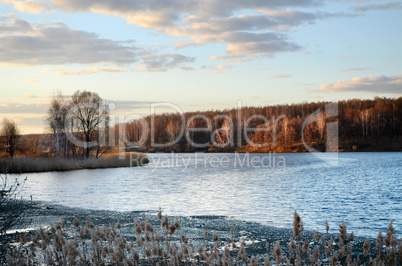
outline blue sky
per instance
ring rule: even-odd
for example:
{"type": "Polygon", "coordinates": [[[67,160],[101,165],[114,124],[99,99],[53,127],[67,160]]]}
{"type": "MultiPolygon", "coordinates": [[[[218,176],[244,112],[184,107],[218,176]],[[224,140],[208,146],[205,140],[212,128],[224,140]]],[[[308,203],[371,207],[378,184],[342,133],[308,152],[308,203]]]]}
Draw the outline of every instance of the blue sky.
{"type": "Polygon", "coordinates": [[[69,96],[77,90],[96,91],[103,99],[116,102],[117,112],[149,114],[149,102],[171,102],[186,111],[233,108],[240,99],[243,105],[258,106],[276,104],[349,99],[354,98],[372,98],[376,96],[399,97],[402,93],[402,36],[398,25],[402,25],[402,1],[314,0],[253,0],[249,1],[237,0],[150,0],[146,1],[104,0],[100,1],[82,0],[0,0],[0,85],[2,96],[0,103],[0,119],[6,117],[16,121],[24,133],[42,133],[50,95],[59,90],[69,96]]]}

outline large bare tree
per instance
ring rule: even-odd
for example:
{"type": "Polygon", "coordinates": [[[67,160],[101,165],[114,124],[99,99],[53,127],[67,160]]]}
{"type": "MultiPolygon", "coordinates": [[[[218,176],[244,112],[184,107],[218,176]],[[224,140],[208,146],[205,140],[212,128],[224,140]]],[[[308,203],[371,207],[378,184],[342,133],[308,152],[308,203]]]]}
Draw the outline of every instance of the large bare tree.
{"type": "Polygon", "coordinates": [[[19,134],[20,134],[19,130],[16,124],[8,119],[4,119],[2,123],[2,127],[0,133],[2,137],[3,141],[2,140],[2,145],[5,151],[5,152],[9,154],[12,159],[13,157],[15,152],[18,150],[19,146],[19,142],[20,138],[19,134]]]}
{"type": "Polygon", "coordinates": [[[109,116],[108,108],[104,104],[104,102],[97,93],[86,91],[77,91],[72,96],[71,110],[78,132],[82,133],[85,146],[85,156],[89,157],[92,148],[96,148],[96,157],[99,157],[102,153],[101,147],[104,146],[105,141],[104,140],[107,130],[108,132],[109,116]],[[91,145],[92,141],[96,143],[96,145],[91,145]]]}

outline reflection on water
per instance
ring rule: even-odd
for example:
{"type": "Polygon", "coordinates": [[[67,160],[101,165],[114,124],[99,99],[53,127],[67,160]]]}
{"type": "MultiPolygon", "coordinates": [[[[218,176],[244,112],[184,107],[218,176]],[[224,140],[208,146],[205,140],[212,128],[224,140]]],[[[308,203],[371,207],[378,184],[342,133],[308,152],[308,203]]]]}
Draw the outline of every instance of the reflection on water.
{"type": "Polygon", "coordinates": [[[337,232],[341,220],[345,220],[349,232],[354,231],[357,235],[375,237],[380,229],[384,232],[390,220],[394,218],[394,223],[397,233],[402,232],[402,182],[401,175],[402,153],[341,153],[338,166],[332,166],[309,154],[254,154],[243,160],[245,155],[223,154],[180,154],[176,156],[169,154],[150,154],[151,163],[145,167],[28,174],[22,176],[28,176],[26,196],[32,195],[35,200],[46,201],[62,204],[71,207],[124,211],[141,210],[156,210],[160,205],[169,215],[224,215],[238,219],[256,221],[268,225],[291,228],[294,209],[300,214],[307,229],[324,231],[326,218],[333,232],[337,232]],[[267,156],[272,156],[270,164],[267,156]]]}

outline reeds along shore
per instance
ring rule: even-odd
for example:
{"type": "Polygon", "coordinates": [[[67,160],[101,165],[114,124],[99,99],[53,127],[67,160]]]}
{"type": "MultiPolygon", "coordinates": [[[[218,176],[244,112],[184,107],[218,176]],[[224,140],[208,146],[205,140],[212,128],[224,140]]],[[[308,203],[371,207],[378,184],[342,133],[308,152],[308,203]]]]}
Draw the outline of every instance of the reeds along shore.
{"type": "Polygon", "coordinates": [[[111,168],[141,166],[149,163],[149,159],[145,154],[139,153],[127,153],[122,154],[117,153],[110,154],[106,154],[100,158],[94,158],[92,157],[86,158],[68,159],[59,157],[53,158],[39,158],[23,157],[0,159],[0,171],[3,173],[28,173],[37,172],[60,171],[64,171],[86,169],[111,168]],[[120,158],[120,155],[123,155],[124,159],[120,158]]]}
{"type": "Polygon", "coordinates": [[[167,218],[160,210],[157,216],[159,222],[141,221],[134,220],[133,224],[127,225],[134,231],[124,236],[122,232],[122,225],[119,220],[115,225],[106,225],[100,228],[89,219],[82,225],[77,216],[66,226],[63,219],[58,223],[50,225],[48,231],[42,228],[38,232],[31,235],[24,233],[17,236],[18,244],[14,245],[9,251],[6,258],[8,265],[34,265],[38,264],[57,265],[363,265],[402,265],[402,240],[398,241],[391,221],[386,232],[385,239],[380,231],[376,240],[356,240],[353,232],[349,235],[344,221],[339,227],[339,234],[328,234],[328,223],[325,227],[327,232],[321,234],[317,232],[303,234],[303,224],[299,215],[294,212],[293,236],[288,240],[268,239],[260,252],[254,253],[255,246],[254,239],[247,241],[234,232],[232,226],[228,225],[230,232],[222,239],[215,231],[209,232],[200,227],[200,234],[195,240],[188,239],[184,234],[178,219],[167,218]]]}

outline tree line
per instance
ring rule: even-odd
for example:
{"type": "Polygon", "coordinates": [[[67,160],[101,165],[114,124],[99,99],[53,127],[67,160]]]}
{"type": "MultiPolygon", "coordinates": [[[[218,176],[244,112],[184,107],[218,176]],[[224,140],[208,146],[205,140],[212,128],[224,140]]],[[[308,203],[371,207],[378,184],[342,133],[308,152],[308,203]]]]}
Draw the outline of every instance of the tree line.
{"type": "Polygon", "coordinates": [[[21,136],[16,123],[6,119],[3,120],[1,131],[1,147],[5,154],[12,158],[18,151],[32,157],[43,155],[57,157],[73,158],[93,156],[97,158],[101,157],[109,148],[106,142],[110,128],[109,125],[109,110],[100,96],[96,92],[82,91],[77,91],[70,97],[63,96],[61,91],[52,96],[46,119],[46,131],[49,133],[45,135],[37,135],[21,136]],[[45,153],[41,152],[38,147],[41,143],[43,148],[44,143],[49,152],[45,153]]]}
{"type": "Polygon", "coordinates": [[[332,151],[373,150],[401,150],[402,119],[402,96],[396,99],[376,97],[372,100],[362,100],[356,99],[337,102],[337,114],[329,118],[324,109],[331,102],[323,102],[292,104],[260,107],[244,107],[240,110],[235,108],[221,111],[191,112],[184,114],[187,128],[179,139],[183,124],[182,117],[178,114],[163,114],[144,117],[149,127],[145,131],[143,122],[138,120],[125,124],[127,140],[132,143],[137,143],[146,139],[142,146],[145,150],[188,152],[200,151],[223,152],[239,151],[260,152],[283,152],[306,151],[306,145],[324,152],[329,141],[330,147],[338,147],[332,151]],[[337,122],[338,128],[335,136],[329,134],[327,124],[337,122]],[[175,139],[175,144],[167,147],[159,147],[153,144],[173,143],[175,139]],[[303,123],[310,117],[314,121],[303,128],[303,123]],[[337,141],[339,145],[331,145],[331,141],[337,141]],[[248,132],[248,128],[255,129],[248,132]],[[143,136],[146,131],[148,136],[143,136]]]}
{"type": "Polygon", "coordinates": [[[336,114],[329,116],[325,111],[330,102],[322,102],[291,104],[259,107],[248,107],[200,112],[174,113],[165,113],[148,116],[121,124],[110,125],[110,112],[107,105],[96,92],[78,91],[69,97],[63,96],[60,92],[52,96],[46,119],[47,135],[38,135],[20,136],[17,125],[12,121],[5,119],[0,130],[2,151],[12,157],[19,151],[23,150],[27,156],[43,156],[38,147],[49,149],[48,156],[72,158],[92,156],[98,158],[108,152],[138,150],[148,152],[158,151],[167,152],[235,152],[300,152],[307,151],[309,146],[319,151],[328,151],[328,144],[332,151],[381,151],[402,150],[402,98],[377,98],[370,100],[357,99],[341,101],[336,104],[337,110],[336,114]],[[335,123],[337,127],[336,133],[328,131],[328,125],[335,123]],[[305,124],[310,119],[311,123],[305,124]]]}

